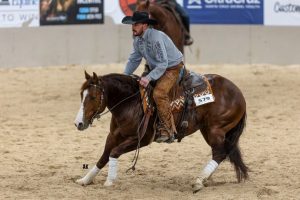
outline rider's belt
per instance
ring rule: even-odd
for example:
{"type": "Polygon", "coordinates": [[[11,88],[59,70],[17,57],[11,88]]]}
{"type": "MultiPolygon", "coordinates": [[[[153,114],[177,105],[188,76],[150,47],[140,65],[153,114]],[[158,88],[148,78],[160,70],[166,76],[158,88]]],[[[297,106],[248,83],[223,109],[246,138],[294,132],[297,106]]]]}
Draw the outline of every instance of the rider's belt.
{"type": "Polygon", "coordinates": [[[178,84],[182,81],[184,76],[186,75],[184,74],[187,74],[185,67],[184,68],[184,64],[185,63],[181,62],[177,65],[172,67],[167,68],[166,71],[174,70],[176,69],[180,69],[179,74],[177,80],[177,84],[178,84]]]}
{"type": "Polygon", "coordinates": [[[185,65],[184,64],[183,62],[178,63],[180,64],[170,67],[169,66],[166,70],[168,71],[176,69],[181,68],[185,65]]]}

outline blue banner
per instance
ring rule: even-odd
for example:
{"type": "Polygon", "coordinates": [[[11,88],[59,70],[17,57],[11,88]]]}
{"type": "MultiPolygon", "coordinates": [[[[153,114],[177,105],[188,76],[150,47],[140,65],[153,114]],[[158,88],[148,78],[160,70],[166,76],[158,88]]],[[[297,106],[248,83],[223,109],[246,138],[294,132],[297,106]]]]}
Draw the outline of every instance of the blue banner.
{"type": "Polygon", "coordinates": [[[264,0],[184,0],[183,4],[190,17],[190,22],[194,24],[264,24],[264,13],[263,15],[264,7],[264,0]]]}

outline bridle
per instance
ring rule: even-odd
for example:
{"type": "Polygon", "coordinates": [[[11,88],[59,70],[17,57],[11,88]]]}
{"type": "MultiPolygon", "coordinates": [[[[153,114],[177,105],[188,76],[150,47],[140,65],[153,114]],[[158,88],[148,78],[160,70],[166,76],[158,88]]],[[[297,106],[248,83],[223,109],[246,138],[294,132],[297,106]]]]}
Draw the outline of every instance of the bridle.
{"type": "Polygon", "coordinates": [[[89,123],[91,126],[95,118],[98,120],[100,120],[101,116],[101,110],[100,112],[101,106],[102,104],[103,106],[104,100],[104,88],[99,86],[100,85],[92,84],[88,85],[91,86],[92,86],[100,89],[101,91],[100,104],[98,105],[100,105],[97,110],[95,114],[94,114],[90,120],[90,123],[89,123]]]}
{"type": "Polygon", "coordinates": [[[105,111],[107,112],[101,113],[101,111],[100,111],[102,107],[100,106],[104,104],[102,103],[105,103],[104,92],[105,92],[103,87],[98,86],[100,85],[92,84],[88,85],[91,86],[92,86],[100,89],[101,91],[100,103],[98,108],[96,112],[92,117],[89,124],[92,125],[92,124],[95,118],[96,119],[99,121],[101,117],[102,116],[110,112],[118,106],[127,100],[139,94],[141,92],[139,91],[138,91],[132,95],[129,96],[119,102],[110,108],[107,109],[109,110],[105,111]]]}

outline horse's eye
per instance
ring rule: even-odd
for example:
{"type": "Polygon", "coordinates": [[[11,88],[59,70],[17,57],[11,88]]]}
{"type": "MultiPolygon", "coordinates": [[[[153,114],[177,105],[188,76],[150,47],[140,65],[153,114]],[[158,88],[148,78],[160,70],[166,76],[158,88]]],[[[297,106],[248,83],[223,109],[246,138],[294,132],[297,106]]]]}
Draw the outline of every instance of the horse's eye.
{"type": "Polygon", "coordinates": [[[96,97],[94,96],[90,96],[91,101],[92,100],[96,100],[96,97]]]}

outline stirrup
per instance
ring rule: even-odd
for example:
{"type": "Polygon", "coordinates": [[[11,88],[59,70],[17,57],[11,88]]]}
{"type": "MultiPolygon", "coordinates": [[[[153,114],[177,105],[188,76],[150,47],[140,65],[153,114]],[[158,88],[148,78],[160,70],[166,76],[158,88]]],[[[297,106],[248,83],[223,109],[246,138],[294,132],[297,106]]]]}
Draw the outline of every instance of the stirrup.
{"type": "Polygon", "coordinates": [[[166,142],[166,143],[170,143],[169,144],[174,142],[175,138],[174,133],[173,136],[172,134],[166,142]]]}
{"type": "Polygon", "coordinates": [[[167,143],[173,143],[175,139],[174,133],[173,135],[169,137],[170,136],[163,135],[159,137],[155,140],[155,142],[160,143],[164,142],[167,143]]]}
{"type": "Polygon", "coordinates": [[[170,139],[169,136],[163,135],[160,136],[154,141],[158,143],[166,142],[170,139]]]}

